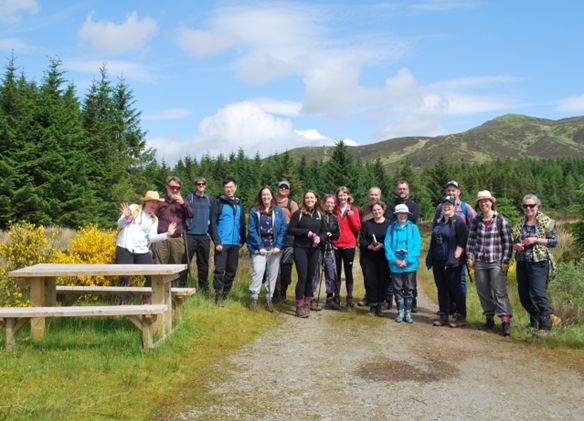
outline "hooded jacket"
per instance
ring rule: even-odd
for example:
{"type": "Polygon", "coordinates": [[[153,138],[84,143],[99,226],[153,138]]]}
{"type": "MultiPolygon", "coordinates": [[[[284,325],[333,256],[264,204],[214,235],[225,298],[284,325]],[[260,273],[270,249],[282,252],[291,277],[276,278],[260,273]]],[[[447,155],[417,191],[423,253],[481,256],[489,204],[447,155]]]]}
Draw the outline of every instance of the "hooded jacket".
{"type": "MultiPolygon", "coordinates": [[[[259,228],[260,211],[255,208],[251,208],[248,220],[247,247],[251,255],[258,253],[260,249],[265,248],[262,241],[259,228]]],[[[287,230],[287,225],[284,213],[280,207],[275,206],[271,213],[272,221],[274,248],[282,249],[284,246],[287,230]]]]}

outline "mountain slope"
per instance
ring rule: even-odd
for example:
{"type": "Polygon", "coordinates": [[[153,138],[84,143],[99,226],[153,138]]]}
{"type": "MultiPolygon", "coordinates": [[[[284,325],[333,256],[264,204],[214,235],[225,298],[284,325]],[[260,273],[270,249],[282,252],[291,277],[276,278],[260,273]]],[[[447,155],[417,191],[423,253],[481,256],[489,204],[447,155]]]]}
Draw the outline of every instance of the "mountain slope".
{"type": "MultiPolygon", "coordinates": [[[[565,156],[584,157],[584,117],[575,117],[558,120],[541,119],[523,115],[508,114],[489,121],[477,127],[461,133],[434,137],[405,137],[391,139],[372,144],[349,148],[351,154],[356,157],[360,157],[365,161],[372,161],[379,158],[388,169],[394,168],[405,158],[409,159],[413,166],[419,168],[432,164],[443,156],[452,159],[478,163],[499,158],[512,158],[529,157],[544,158],[565,156]]],[[[305,156],[307,160],[327,159],[332,151],[332,147],[295,148],[288,153],[296,159],[305,156]]]]}

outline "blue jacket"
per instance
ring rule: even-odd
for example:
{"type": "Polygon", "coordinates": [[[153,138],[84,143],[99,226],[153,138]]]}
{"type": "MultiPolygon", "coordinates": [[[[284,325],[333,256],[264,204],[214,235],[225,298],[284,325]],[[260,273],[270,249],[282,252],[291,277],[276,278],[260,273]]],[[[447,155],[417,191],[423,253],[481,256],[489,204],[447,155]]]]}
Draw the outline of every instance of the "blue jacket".
{"type": "MultiPolygon", "coordinates": [[[[259,225],[260,213],[255,207],[250,210],[248,221],[247,246],[251,255],[256,254],[260,249],[264,248],[259,231],[259,225]]],[[[287,225],[283,211],[280,207],[276,206],[272,212],[272,221],[273,231],[274,247],[277,248],[282,249],[284,246],[287,230],[287,225]]]]}
{"type": "Polygon", "coordinates": [[[243,206],[239,197],[228,199],[225,195],[220,195],[211,205],[210,227],[209,232],[215,245],[242,245],[245,243],[246,233],[245,216],[243,206]]]}
{"type": "Polygon", "coordinates": [[[413,272],[418,269],[418,263],[421,250],[421,238],[418,226],[407,220],[403,228],[396,219],[388,228],[384,243],[385,254],[389,264],[391,273],[400,273],[413,272]],[[406,261],[407,266],[403,268],[397,266],[395,262],[397,259],[406,261]],[[396,250],[407,250],[406,255],[397,255],[396,250]]]}

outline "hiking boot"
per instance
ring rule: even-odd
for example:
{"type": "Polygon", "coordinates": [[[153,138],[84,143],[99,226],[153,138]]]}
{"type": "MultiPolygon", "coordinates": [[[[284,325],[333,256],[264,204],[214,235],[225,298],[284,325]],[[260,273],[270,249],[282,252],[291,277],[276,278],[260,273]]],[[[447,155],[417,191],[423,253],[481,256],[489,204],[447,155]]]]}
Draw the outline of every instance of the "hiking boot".
{"type": "Polygon", "coordinates": [[[459,315],[457,315],[455,319],[449,323],[449,326],[452,328],[458,328],[467,326],[468,324],[466,320],[466,317],[459,315]]]}
{"type": "Polygon", "coordinates": [[[531,329],[538,329],[539,325],[538,319],[534,316],[531,315],[530,318],[530,322],[528,327],[531,329]]]}
{"type": "Polygon", "coordinates": [[[367,315],[371,316],[375,316],[377,309],[379,305],[370,305],[368,310],[367,315]]]}
{"type": "Polygon", "coordinates": [[[267,300],[266,303],[265,307],[266,311],[271,312],[274,310],[273,305],[271,300],[267,300]]]}
{"type": "Polygon", "coordinates": [[[329,300],[328,296],[325,304],[325,308],[327,309],[334,310],[340,310],[340,306],[332,296],[329,300]]]}
{"type": "Polygon", "coordinates": [[[487,317],[485,323],[479,327],[483,330],[490,330],[494,329],[495,325],[494,319],[491,317],[487,317]]]}
{"type": "Polygon", "coordinates": [[[322,309],[323,308],[319,306],[317,301],[316,300],[312,300],[309,306],[310,310],[313,311],[321,311],[322,309]]]}
{"type": "Polygon", "coordinates": [[[503,335],[505,336],[509,336],[511,335],[510,322],[504,322],[502,323],[502,327],[503,335]]]}
{"type": "Polygon", "coordinates": [[[352,308],[354,307],[354,299],[351,297],[347,297],[346,302],[347,307],[352,308]]]}
{"type": "Polygon", "coordinates": [[[296,316],[302,318],[308,318],[309,316],[309,315],[306,311],[306,307],[304,304],[304,302],[300,303],[302,304],[297,303],[296,306],[296,316]]]}
{"type": "Polygon", "coordinates": [[[412,304],[411,313],[417,313],[417,298],[412,298],[412,304]]]}
{"type": "Polygon", "coordinates": [[[412,298],[406,298],[405,301],[405,315],[403,320],[407,323],[411,324],[412,323],[414,322],[412,317],[411,314],[412,302],[412,298]]]}
{"type": "Polygon", "coordinates": [[[440,314],[440,318],[436,320],[433,322],[433,326],[447,326],[448,324],[448,316],[444,314],[440,314]]]}
{"type": "Polygon", "coordinates": [[[368,304],[367,300],[365,298],[363,299],[358,301],[357,304],[359,306],[366,307],[368,304]]]}
{"type": "Polygon", "coordinates": [[[541,337],[547,337],[551,335],[551,330],[545,329],[540,329],[535,332],[535,334],[536,336],[541,337]]]}
{"type": "Polygon", "coordinates": [[[224,301],[222,293],[216,293],[215,298],[215,303],[217,307],[224,307],[224,301]]]}
{"type": "Polygon", "coordinates": [[[375,311],[375,315],[378,317],[384,317],[383,308],[384,308],[383,304],[378,304],[376,307],[375,311]]]}
{"type": "Polygon", "coordinates": [[[256,298],[251,298],[250,301],[249,307],[251,311],[257,311],[258,299],[256,298]]]}

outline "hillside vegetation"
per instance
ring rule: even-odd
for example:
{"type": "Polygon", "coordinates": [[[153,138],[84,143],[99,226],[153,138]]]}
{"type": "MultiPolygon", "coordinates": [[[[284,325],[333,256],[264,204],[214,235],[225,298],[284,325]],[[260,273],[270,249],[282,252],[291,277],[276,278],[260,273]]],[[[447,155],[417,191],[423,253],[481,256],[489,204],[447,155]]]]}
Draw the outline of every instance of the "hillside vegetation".
{"type": "MultiPolygon", "coordinates": [[[[392,170],[398,167],[399,163],[405,159],[409,160],[413,167],[420,168],[435,164],[441,157],[472,163],[481,163],[500,158],[511,158],[528,157],[539,158],[562,157],[584,157],[584,117],[575,117],[558,120],[543,119],[522,115],[508,114],[489,121],[477,127],[461,133],[432,137],[401,137],[356,147],[349,147],[349,153],[354,157],[358,157],[367,162],[380,158],[385,168],[392,170]]],[[[292,157],[298,159],[304,157],[309,160],[319,160],[329,158],[334,147],[315,147],[311,148],[299,148],[288,151],[292,157]]]]}

